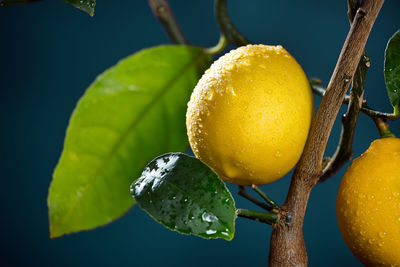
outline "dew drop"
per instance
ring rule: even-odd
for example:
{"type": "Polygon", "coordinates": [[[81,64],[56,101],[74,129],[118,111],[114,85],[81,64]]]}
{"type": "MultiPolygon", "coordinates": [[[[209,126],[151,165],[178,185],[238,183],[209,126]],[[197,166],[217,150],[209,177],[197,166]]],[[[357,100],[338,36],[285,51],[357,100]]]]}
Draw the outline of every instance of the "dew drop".
{"type": "Polygon", "coordinates": [[[230,91],[233,96],[236,96],[236,94],[233,87],[230,87],[230,91]]]}
{"type": "Polygon", "coordinates": [[[282,156],[280,150],[276,150],[275,155],[276,158],[280,158],[282,156]]]}
{"type": "Polygon", "coordinates": [[[211,235],[216,233],[216,231],[214,230],[208,230],[207,229],[206,234],[211,235]]]}
{"type": "Polygon", "coordinates": [[[375,241],[375,239],[374,238],[370,238],[368,241],[369,244],[373,244],[375,241]]]}
{"type": "Polygon", "coordinates": [[[380,238],[385,238],[387,234],[386,232],[379,232],[379,234],[378,234],[380,238]]]}
{"type": "Polygon", "coordinates": [[[207,100],[209,101],[213,100],[214,96],[214,91],[211,90],[208,94],[207,96],[207,100]]]}
{"type": "Polygon", "coordinates": [[[229,64],[225,66],[225,69],[231,71],[229,70],[233,70],[235,68],[235,64],[231,63],[233,64],[229,64]]]}
{"type": "Polygon", "coordinates": [[[202,215],[202,220],[206,222],[214,222],[218,220],[218,219],[215,215],[207,213],[208,212],[204,212],[202,215]]]}
{"type": "Polygon", "coordinates": [[[242,64],[246,66],[249,66],[250,64],[250,60],[248,59],[246,59],[242,61],[242,64]]]}

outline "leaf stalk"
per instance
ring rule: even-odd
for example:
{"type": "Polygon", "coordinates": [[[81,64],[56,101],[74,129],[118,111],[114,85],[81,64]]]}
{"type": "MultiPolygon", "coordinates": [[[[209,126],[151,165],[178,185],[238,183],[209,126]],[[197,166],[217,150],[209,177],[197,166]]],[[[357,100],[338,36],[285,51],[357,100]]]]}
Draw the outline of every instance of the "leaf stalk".
{"type": "Polygon", "coordinates": [[[268,224],[273,225],[277,223],[279,219],[279,214],[275,212],[262,212],[244,209],[237,209],[236,213],[238,217],[241,217],[257,221],[268,224]]]}

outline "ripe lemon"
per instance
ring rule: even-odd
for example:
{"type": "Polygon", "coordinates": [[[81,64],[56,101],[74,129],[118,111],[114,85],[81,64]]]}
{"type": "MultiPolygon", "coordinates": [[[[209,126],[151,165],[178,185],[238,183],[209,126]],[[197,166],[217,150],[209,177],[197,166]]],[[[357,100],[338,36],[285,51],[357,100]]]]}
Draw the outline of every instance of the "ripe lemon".
{"type": "Polygon", "coordinates": [[[339,227],[344,240],[350,249],[360,262],[367,266],[400,266],[400,138],[384,138],[376,140],[372,143],[367,151],[358,158],[354,160],[352,164],[346,172],[341,182],[337,198],[337,218],[339,227]]]}
{"type": "Polygon", "coordinates": [[[313,111],[313,99],[309,82],[302,68],[288,52],[280,46],[249,45],[231,51],[220,58],[205,72],[192,93],[188,106],[186,123],[189,141],[195,155],[209,166],[223,179],[234,184],[245,185],[270,183],[284,176],[297,162],[303,150],[309,130],[313,111]]]}

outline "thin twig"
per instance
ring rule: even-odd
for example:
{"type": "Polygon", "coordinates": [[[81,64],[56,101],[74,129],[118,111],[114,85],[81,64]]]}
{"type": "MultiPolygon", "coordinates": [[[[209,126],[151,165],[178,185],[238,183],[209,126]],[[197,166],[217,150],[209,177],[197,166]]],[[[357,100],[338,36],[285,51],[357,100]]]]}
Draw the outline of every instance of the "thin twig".
{"type": "Polygon", "coordinates": [[[44,0],[14,0],[12,1],[0,0],[0,7],[12,6],[17,5],[22,5],[34,3],[37,2],[42,1],[44,0]]]}
{"type": "Polygon", "coordinates": [[[165,0],[147,0],[151,8],[153,13],[161,23],[170,38],[174,43],[179,44],[188,44],[188,43],[184,35],[175,19],[173,14],[167,1],[165,0]]]}
{"type": "MultiPolygon", "coordinates": [[[[394,113],[387,113],[374,110],[370,107],[368,105],[366,100],[363,100],[361,111],[361,112],[370,117],[373,119],[378,118],[390,120],[395,120],[399,118],[399,115],[394,113]]],[[[326,87],[325,89],[321,84],[320,85],[318,79],[312,78],[310,81],[311,87],[313,92],[322,97],[323,97],[326,91],[326,87]]],[[[350,96],[346,94],[344,99],[343,102],[345,104],[349,104],[350,100],[350,96]]]]}
{"type": "Polygon", "coordinates": [[[278,210],[280,209],[280,206],[271,198],[260,189],[260,188],[253,184],[252,186],[251,186],[253,190],[263,198],[273,209],[278,210]]]}
{"type": "Polygon", "coordinates": [[[260,201],[249,194],[246,190],[244,186],[239,185],[238,195],[242,196],[243,197],[260,207],[268,211],[272,210],[272,207],[263,202],[260,201]]]}
{"type": "Polygon", "coordinates": [[[242,217],[261,222],[266,223],[272,225],[276,223],[279,219],[279,214],[274,212],[260,212],[251,210],[243,209],[238,209],[237,208],[236,213],[238,217],[242,217]]]}
{"type": "Polygon", "coordinates": [[[238,30],[233,24],[228,14],[226,2],[226,0],[216,0],[215,3],[215,13],[218,25],[223,35],[225,35],[229,42],[235,45],[240,46],[246,45],[250,43],[238,30]]]}

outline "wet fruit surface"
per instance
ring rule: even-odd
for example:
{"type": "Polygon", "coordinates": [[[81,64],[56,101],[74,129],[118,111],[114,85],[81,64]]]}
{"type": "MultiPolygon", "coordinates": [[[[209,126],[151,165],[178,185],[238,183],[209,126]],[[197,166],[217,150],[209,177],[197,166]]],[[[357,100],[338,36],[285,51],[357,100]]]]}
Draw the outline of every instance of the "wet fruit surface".
{"type": "Polygon", "coordinates": [[[310,126],[313,110],[313,98],[308,80],[301,67],[291,55],[282,46],[249,45],[232,51],[218,59],[203,76],[195,88],[188,106],[186,125],[191,146],[196,156],[216,171],[220,178],[232,183],[244,185],[270,183],[284,176],[297,162],[303,150],[310,126]]]}
{"type": "Polygon", "coordinates": [[[400,138],[382,138],[374,141],[366,152],[361,156],[354,160],[352,164],[346,172],[340,186],[337,198],[337,214],[338,224],[343,238],[350,249],[353,253],[361,262],[367,266],[400,266],[400,138]]]}

